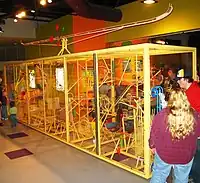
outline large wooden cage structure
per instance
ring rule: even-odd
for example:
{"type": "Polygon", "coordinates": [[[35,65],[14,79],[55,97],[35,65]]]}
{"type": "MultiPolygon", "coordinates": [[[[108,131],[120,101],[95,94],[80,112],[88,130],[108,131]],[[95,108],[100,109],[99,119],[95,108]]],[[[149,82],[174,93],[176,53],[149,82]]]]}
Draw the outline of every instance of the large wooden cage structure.
{"type": "Polygon", "coordinates": [[[17,117],[21,123],[48,135],[85,152],[147,179],[151,177],[151,169],[152,157],[149,148],[148,142],[152,117],[155,113],[155,108],[152,107],[155,102],[151,95],[151,90],[154,85],[152,72],[153,62],[157,62],[166,56],[176,55],[187,55],[194,78],[196,78],[196,48],[151,44],[141,44],[139,45],[127,46],[65,55],[18,62],[8,62],[4,67],[5,85],[9,99],[14,98],[18,111],[17,117]]]}

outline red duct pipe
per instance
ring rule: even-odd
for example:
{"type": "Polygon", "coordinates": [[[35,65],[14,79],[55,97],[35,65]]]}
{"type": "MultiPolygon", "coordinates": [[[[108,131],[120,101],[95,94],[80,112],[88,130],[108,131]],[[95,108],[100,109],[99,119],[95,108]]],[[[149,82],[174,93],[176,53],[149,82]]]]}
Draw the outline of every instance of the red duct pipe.
{"type": "Polygon", "coordinates": [[[122,18],[122,13],[120,9],[115,9],[101,6],[90,3],[86,0],[65,0],[66,3],[80,16],[93,19],[108,21],[115,22],[119,22],[122,18]]]}

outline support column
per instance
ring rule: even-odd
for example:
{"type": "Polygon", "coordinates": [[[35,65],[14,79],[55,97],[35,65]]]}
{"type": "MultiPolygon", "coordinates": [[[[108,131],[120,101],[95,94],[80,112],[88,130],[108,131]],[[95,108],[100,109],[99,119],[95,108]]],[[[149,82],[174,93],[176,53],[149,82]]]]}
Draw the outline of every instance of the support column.
{"type": "Polygon", "coordinates": [[[70,140],[69,127],[69,114],[70,116],[69,111],[69,104],[68,89],[68,75],[67,62],[65,56],[64,59],[64,83],[65,99],[65,113],[66,129],[66,139],[69,144],[70,140]]]}
{"type": "Polygon", "coordinates": [[[148,140],[149,140],[150,132],[150,125],[151,121],[150,114],[150,107],[151,103],[150,98],[150,63],[149,50],[148,46],[146,46],[144,47],[143,64],[144,82],[144,169],[145,177],[148,178],[150,177],[150,152],[148,140]]]}
{"type": "Polygon", "coordinates": [[[96,141],[96,153],[97,155],[101,155],[101,146],[100,142],[101,144],[100,137],[100,128],[101,124],[99,123],[101,123],[100,118],[100,110],[99,93],[99,80],[98,75],[99,77],[98,70],[98,59],[97,54],[93,54],[93,59],[94,75],[94,89],[95,105],[96,122],[95,125],[96,129],[95,127],[96,141]]]}

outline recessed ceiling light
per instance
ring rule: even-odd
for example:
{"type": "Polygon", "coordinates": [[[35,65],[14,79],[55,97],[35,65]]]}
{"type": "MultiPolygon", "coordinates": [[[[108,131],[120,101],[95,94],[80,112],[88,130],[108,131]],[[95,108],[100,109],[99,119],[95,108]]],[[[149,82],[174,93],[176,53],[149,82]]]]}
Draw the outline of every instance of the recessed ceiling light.
{"type": "Polygon", "coordinates": [[[145,4],[153,4],[157,2],[156,0],[143,0],[142,2],[145,4]]]}
{"type": "Polygon", "coordinates": [[[17,23],[18,21],[18,19],[14,19],[14,22],[17,23]]]}
{"type": "Polygon", "coordinates": [[[43,6],[45,6],[47,2],[45,1],[47,0],[40,0],[40,4],[43,6]]]}
{"type": "Polygon", "coordinates": [[[48,0],[48,3],[52,3],[52,0],[48,0]]]}
{"type": "Polygon", "coordinates": [[[31,10],[31,13],[35,13],[35,10],[31,10]]]}

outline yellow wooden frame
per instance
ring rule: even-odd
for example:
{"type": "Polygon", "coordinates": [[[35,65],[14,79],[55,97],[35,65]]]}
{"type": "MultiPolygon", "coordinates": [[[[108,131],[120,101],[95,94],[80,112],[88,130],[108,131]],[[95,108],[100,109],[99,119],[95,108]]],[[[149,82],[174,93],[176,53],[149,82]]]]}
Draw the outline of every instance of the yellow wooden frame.
{"type": "MultiPolygon", "coordinates": [[[[197,79],[197,71],[196,48],[177,46],[163,45],[151,44],[147,43],[136,45],[128,46],[85,52],[52,57],[33,59],[34,60],[6,62],[4,66],[4,76],[5,86],[7,87],[9,83],[7,83],[8,79],[6,73],[7,67],[13,67],[14,77],[16,79],[15,67],[23,65],[26,69],[26,84],[27,91],[29,91],[28,78],[28,66],[38,63],[41,63],[42,75],[43,101],[43,118],[41,122],[43,127],[31,125],[32,113],[30,106],[29,93],[27,99],[27,122],[21,121],[26,125],[43,133],[61,141],[71,146],[83,151],[96,157],[119,167],[147,179],[151,177],[151,154],[149,148],[148,141],[149,137],[151,120],[150,95],[150,56],[155,55],[180,54],[187,53],[192,53],[192,64],[193,78],[197,79]],[[143,118],[143,144],[144,158],[136,157],[128,152],[128,150],[124,150],[122,154],[137,159],[136,166],[134,167],[115,161],[111,158],[107,158],[106,154],[113,156],[120,141],[119,134],[110,133],[107,129],[101,130],[100,113],[100,99],[98,90],[99,82],[98,63],[106,61],[103,59],[110,59],[111,64],[107,71],[112,72],[112,62],[114,58],[122,58],[127,57],[132,58],[136,56],[143,56],[144,88],[144,111],[140,112],[140,117],[143,118]],[[74,106],[70,106],[70,98],[73,87],[76,87],[78,92],[77,97],[73,98],[73,104],[78,106],[79,110],[77,113],[80,122],[81,114],[81,102],[80,89],[81,77],[79,73],[80,67],[83,67],[87,71],[89,61],[93,62],[93,66],[95,71],[94,80],[96,84],[96,109],[99,121],[96,124],[96,144],[85,145],[85,141],[91,140],[92,136],[86,137],[87,136],[78,137],[72,140],[70,135],[72,132],[78,136],[80,135],[76,128],[78,123],[72,124],[69,117],[74,106]],[[63,121],[57,119],[53,119],[59,124],[53,133],[49,131],[49,121],[54,120],[47,117],[46,110],[45,79],[44,66],[50,64],[57,62],[63,65],[65,73],[65,90],[63,94],[64,96],[65,120],[63,121]],[[75,64],[77,73],[77,81],[75,81],[73,85],[69,86],[70,80],[69,73],[69,67],[71,64],[75,64]],[[101,155],[101,148],[106,144],[111,142],[115,144],[115,148],[111,151],[101,155]],[[110,136],[108,140],[102,142],[102,134],[110,136]],[[136,168],[141,164],[140,168],[136,168]]],[[[87,107],[84,119],[83,123],[87,123],[88,115],[88,107],[87,107]]],[[[130,144],[131,135],[127,135],[127,141],[124,137],[124,142],[126,141],[130,144]]],[[[85,128],[87,131],[87,124],[85,124],[85,128]]],[[[35,114],[34,119],[38,118],[35,114]]],[[[115,102],[111,101],[112,105],[115,102]]],[[[113,107],[111,110],[114,113],[113,107]]],[[[108,68],[108,65],[104,66],[108,68]]],[[[88,93],[87,89],[86,93],[88,93]]],[[[113,86],[112,91],[113,92],[113,86]]]]}

